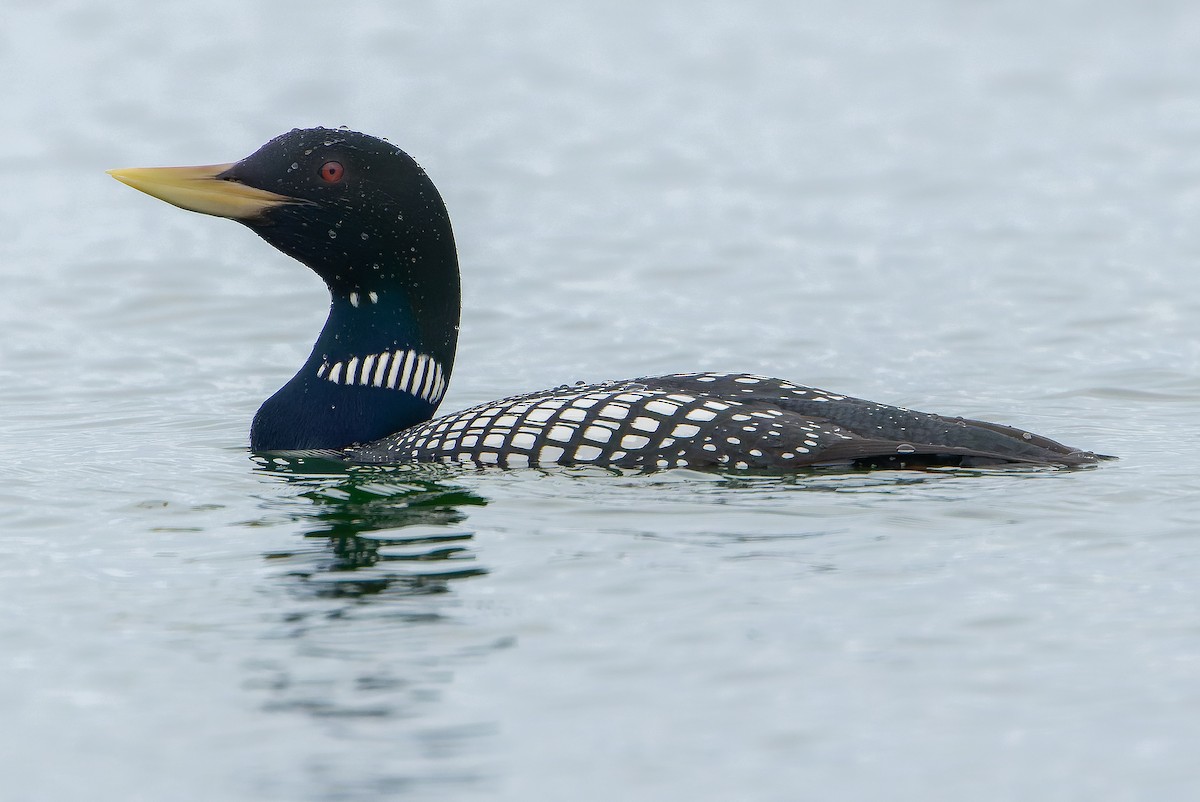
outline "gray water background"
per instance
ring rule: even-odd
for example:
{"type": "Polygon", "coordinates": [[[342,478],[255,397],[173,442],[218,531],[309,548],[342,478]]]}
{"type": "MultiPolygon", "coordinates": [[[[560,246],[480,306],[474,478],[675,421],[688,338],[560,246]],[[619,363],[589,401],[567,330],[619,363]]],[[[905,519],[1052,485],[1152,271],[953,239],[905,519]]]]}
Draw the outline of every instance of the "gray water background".
{"type": "Polygon", "coordinates": [[[1200,395],[1200,7],[1188,2],[422,3],[5,1],[0,57],[5,79],[0,272],[0,800],[181,800],[1187,800],[1200,785],[1200,498],[1195,456],[1200,395]],[[105,168],[235,161],[284,129],[318,124],[347,126],[390,138],[426,166],[452,210],[464,272],[464,328],[446,410],[562,382],[702,369],[757,371],[891,403],[1007,422],[1122,458],[1097,470],[921,473],[734,478],[693,473],[350,471],[316,463],[261,464],[244,450],[252,412],[304,359],[327,308],[320,281],[231,222],[182,213],[112,182],[105,168]]]}

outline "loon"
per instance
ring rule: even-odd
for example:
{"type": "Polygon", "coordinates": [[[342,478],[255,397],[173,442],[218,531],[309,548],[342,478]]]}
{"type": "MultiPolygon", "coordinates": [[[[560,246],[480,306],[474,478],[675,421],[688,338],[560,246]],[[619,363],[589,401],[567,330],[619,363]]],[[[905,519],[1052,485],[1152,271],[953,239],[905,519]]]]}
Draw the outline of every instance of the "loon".
{"type": "Polygon", "coordinates": [[[134,168],[108,171],[117,180],[180,208],[239,221],[268,243],[311,268],[329,286],[330,312],[308,359],[292,379],[261,405],[253,421],[249,443],[254,452],[333,452],[353,463],[393,464],[434,462],[506,467],[594,465],[647,470],[670,468],[783,471],[824,466],[891,469],[936,466],[976,467],[1009,464],[1083,466],[1105,458],[1017,428],[902,409],[763,376],[735,373],[686,373],[556,388],[514,396],[434,419],[452,374],[460,317],[459,266],[450,220],[441,196],[423,169],[405,152],[386,141],[346,129],[309,128],[283,133],[237,163],[181,168],[134,168]]]}

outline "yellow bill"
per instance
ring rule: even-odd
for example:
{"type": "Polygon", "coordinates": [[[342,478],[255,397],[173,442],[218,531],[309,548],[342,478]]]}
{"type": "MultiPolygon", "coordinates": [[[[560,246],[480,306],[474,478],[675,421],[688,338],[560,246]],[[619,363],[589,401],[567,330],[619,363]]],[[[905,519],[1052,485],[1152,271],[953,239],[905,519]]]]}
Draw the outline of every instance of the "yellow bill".
{"type": "Polygon", "coordinates": [[[269,208],[298,201],[286,196],[248,186],[233,180],[216,178],[232,167],[231,163],[225,164],[190,167],[130,168],[109,170],[108,174],[129,186],[181,208],[199,213],[241,220],[257,217],[269,208]]]}

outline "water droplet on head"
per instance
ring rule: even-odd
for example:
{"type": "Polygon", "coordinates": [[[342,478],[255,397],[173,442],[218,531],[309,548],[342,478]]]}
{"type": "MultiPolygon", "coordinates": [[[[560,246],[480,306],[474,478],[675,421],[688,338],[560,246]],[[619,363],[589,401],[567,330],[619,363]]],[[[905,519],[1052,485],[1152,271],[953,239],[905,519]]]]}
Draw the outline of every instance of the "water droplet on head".
{"type": "Polygon", "coordinates": [[[1024,432],[1021,437],[1025,440],[1032,440],[1033,436],[1032,434],[1028,432],[1024,432]]]}
{"type": "Polygon", "coordinates": [[[896,448],[896,453],[907,454],[913,453],[917,450],[913,445],[907,444],[899,444],[896,448]]]}
{"type": "Polygon", "coordinates": [[[365,241],[369,239],[369,235],[364,232],[360,234],[361,239],[365,241]]]}
{"type": "Polygon", "coordinates": [[[337,234],[334,230],[330,229],[328,232],[329,237],[332,239],[336,238],[337,234]]]}

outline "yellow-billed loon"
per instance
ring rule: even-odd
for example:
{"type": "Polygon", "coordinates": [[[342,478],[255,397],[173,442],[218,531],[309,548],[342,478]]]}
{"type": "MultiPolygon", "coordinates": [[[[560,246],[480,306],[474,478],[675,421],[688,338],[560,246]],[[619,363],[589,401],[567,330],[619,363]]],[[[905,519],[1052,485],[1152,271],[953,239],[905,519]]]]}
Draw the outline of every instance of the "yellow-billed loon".
{"type": "Polygon", "coordinates": [[[327,283],[332,299],[329,316],[304,367],[257,411],[251,430],[251,448],[257,452],[333,450],[352,461],[366,463],[448,462],[482,466],[596,465],[645,469],[680,467],[778,471],[817,466],[892,468],[938,465],[969,466],[1015,463],[1078,466],[1102,458],[1013,427],[900,409],[761,376],[724,373],[688,373],[556,388],[512,397],[433,419],[452,374],[460,311],[459,266],[449,217],[434,183],[410,156],[384,140],[343,129],[313,128],[283,133],[240,162],[202,167],[110,170],[119,181],[184,209],[238,220],[278,249],[312,268],[327,283]]]}

